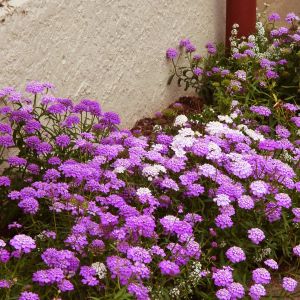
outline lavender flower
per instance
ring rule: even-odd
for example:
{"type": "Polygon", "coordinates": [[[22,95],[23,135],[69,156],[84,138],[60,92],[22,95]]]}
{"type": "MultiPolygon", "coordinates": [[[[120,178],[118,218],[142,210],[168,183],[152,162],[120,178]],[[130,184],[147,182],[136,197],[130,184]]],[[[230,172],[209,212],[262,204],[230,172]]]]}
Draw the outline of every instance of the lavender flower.
{"type": "Polygon", "coordinates": [[[38,300],[40,299],[38,295],[38,294],[31,292],[24,291],[24,293],[23,291],[18,299],[21,300],[38,300]]]}
{"type": "Polygon", "coordinates": [[[226,255],[229,260],[233,263],[236,263],[247,260],[244,252],[240,247],[233,246],[226,251],[226,255]]]}
{"type": "Polygon", "coordinates": [[[166,260],[159,262],[159,265],[161,272],[163,275],[174,276],[178,275],[180,272],[179,266],[174,263],[170,261],[166,260]]]}
{"type": "Polygon", "coordinates": [[[178,55],[178,54],[177,50],[173,48],[169,48],[168,50],[167,48],[166,55],[168,59],[175,59],[178,55]]]}
{"type": "Polygon", "coordinates": [[[248,231],[248,237],[254,244],[258,244],[264,240],[265,238],[264,232],[261,229],[257,228],[253,228],[249,230],[248,231]]]}
{"type": "Polygon", "coordinates": [[[15,235],[10,241],[10,245],[12,246],[17,250],[19,250],[25,253],[30,253],[34,248],[35,250],[36,246],[35,242],[31,237],[24,234],[18,234],[20,235],[15,235]]]}
{"type": "Polygon", "coordinates": [[[294,292],[298,284],[298,282],[292,278],[288,277],[284,277],[282,282],[282,286],[286,291],[290,292],[294,292]]]}

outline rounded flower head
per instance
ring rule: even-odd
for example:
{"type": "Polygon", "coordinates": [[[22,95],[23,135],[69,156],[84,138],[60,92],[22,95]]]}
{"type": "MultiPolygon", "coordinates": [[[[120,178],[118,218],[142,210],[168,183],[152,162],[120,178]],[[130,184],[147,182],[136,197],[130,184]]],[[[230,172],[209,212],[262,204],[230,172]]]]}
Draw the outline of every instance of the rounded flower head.
{"type": "Polygon", "coordinates": [[[299,257],[300,257],[300,244],[296,246],[293,248],[293,254],[299,257]]]}
{"type": "Polygon", "coordinates": [[[238,206],[241,208],[249,210],[254,208],[255,205],[253,200],[252,197],[251,197],[247,195],[245,195],[241,196],[238,200],[238,206]]]}
{"type": "Polygon", "coordinates": [[[18,234],[20,235],[15,235],[10,241],[10,245],[14,247],[17,250],[23,251],[24,253],[28,253],[32,251],[32,250],[36,248],[36,246],[35,242],[31,237],[24,234],[18,234]]]}
{"type": "Polygon", "coordinates": [[[230,299],[242,299],[244,297],[245,293],[245,291],[243,285],[239,283],[235,282],[232,282],[227,288],[230,293],[231,297],[230,299]]]}
{"type": "Polygon", "coordinates": [[[269,272],[264,268],[256,268],[252,273],[252,278],[255,283],[260,284],[269,284],[271,280],[271,276],[269,272]]]}
{"type": "Polygon", "coordinates": [[[18,299],[19,300],[38,300],[40,299],[38,295],[36,293],[24,291],[24,293],[23,291],[18,299]]]}
{"type": "Polygon", "coordinates": [[[289,277],[284,277],[282,283],[282,285],[285,290],[289,292],[294,292],[294,291],[296,288],[298,284],[299,283],[295,280],[289,277]]]}
{"type": "Polygon", "coordinates": [[[279,268],[278,264],[275,260],[271,259],[268,259],[264,261],[264,264],[274,270],[277,270],[279,268]]]}
{"type": "Polygon", "coordinates": [[[130,283],[128,286],[128,292],[136,297],[137,300],[146,300],[150,299],[149,294],[149,289],[140,283],[130,283]]]}
{"type": "Polygon", "coordinates": [[[225,288],[223,288],[221,289],[216,292],[216,295],[217,299],[222,300],[228,300],[232,299],[231,296],[230,292],[225,288]]]}
{"type": "Polygon", "coordinates": [[[194,67],[193,73],[197,76],[199,76],[203,74],[203,69],[202,69],[198,67],[196,67],[195,69],[194,67]]]}
{"type": "Polygon", "coordinates": [[[277,203],[280,207],[289,208],[291,207],[292,203],[292,201],[288,194],[283,193],[279,193],[275,195],[275,200],[276,198],[277,203]]]}
{"type": "Polygon", "coordinates": [[[173,262],[172,262],[168,260],[164,260],[159,263],[159,266],[162,274],[164,275],[175,276],[179,274],[180,272],[179,266],[173,262]]]}
{"type": "Polygon", "coordinates": [[[249,292],[249,296],[250,296],[252,300],[257,300],[262,299],[260,298],[266,295],[266,291],[263,285],[259,284],[255,284],[251,286],[249,292]]]}
{"type": "Polygon", "coordinates": [[[266,117],[271,115],[271,113],[272,113],[270,109],[264,106],[251,106],[250,109],[252,112],[262,116],[266,116],[266,117]]]}
{"type": "Polygon", "coordinates": [[[230,285],[233,281],[232,268],[227,267],[223,267],[223,269],[221,269],[215,270],[217,271],[213,273],[212,277],[216,286],[226,287],[230,285]]]}
{"type": "Polygon", "coordinates": [[[265,239],[265,237],[264,233],[261,229],[257,228],[253,228],[249,230],[248,231],[248,237],[254,244],[258,244],[265,239]]]}
{"type": "Polygon", "coordinates": [[[297,21],[299,21],[300,19],[295,13],[291,12],[292,13],[288,13],[285,19],[286,22],[291,24],[294,20],[297,21]]]}
{"type": "Polygon", "coordinates": [[[151,256],[147,250],[143,248],[139,247],[131,247],[133,248],[129,248],[127,252],[127,258],[132,260],[136,262],[149,263],[150,263],[152,259],[151,256]]]}
{"type": "Polygon", "coordinates": [[[259,180],[255,181],[253,181],[250,185],[250,189],[253,195],[258,196],[256,197],[261,197],[267,194],[268,192],[268,188],[267,184],[263,181],[259,180]]]}
{"type": "Polygon", "coordinates": [[[246,257],[244,251],[239,247],[234,246],[230,248],[226,251],[226,256],[232,263],[236,263],[247,260],[246,259],[246,257]]]}
{"type": "Polygon", "coordinates": [[[280,15],[277,13],[273,13],[269,15],[268,18],[269,21],[279,21],[280,19],[280,15]]]}
{"type": "Polygon", "coordinates": [[[169,48],[168,50],[167,48],[166,55],[168,59],[174,59],[178,56],[178,52],[177,50],[173,48],[169,48]]]}

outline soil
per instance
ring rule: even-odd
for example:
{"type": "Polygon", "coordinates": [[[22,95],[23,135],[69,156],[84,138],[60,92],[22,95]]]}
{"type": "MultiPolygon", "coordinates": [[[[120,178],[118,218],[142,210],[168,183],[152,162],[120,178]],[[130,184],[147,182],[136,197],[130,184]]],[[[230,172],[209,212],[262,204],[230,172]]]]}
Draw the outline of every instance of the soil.
{"type": "Polygon", "coordinates": [[[141,134],[145,136],[149,136],[152,135],[154,126],[159,125],[163,127],[172,125],[176,116],[183,114],[187,116],[195,114],[200,113],[203,107],[204,101],[198,97],[181,97],[175,102],[161,112],[156,113],[154,117],[150,118],[144,118],[137,121],[132,129],[133,133],[141,134]]]}

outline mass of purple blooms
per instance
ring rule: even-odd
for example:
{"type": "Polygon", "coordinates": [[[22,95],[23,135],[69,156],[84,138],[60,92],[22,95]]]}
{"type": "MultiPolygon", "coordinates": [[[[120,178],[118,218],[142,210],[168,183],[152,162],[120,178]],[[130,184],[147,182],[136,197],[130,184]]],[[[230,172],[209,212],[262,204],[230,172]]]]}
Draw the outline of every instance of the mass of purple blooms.
{"type": "Polygon", "coordinates": [[[209,99],[213,103],[224,109],[230,107],[232,95],[243,104],[254,103],[252,110],[266,116],[271,113],[268,107],[263,108],[259,105],[255,106],[255,104],[269,104],[273,102],[277,103],[291,96],[295,101],[300,101],[300,92],[299,88],[300,78],[300,64],[299,60],[300,46],[300,18],[294,13],[290,13],[285,17],[286,26],[276,22],[280,20],[279,14],[273,13],[268,16],[261,14],[256,23],[256,33],[245,37],[239,37],[239,24],[234,24],[231,32],[230,45],[226,54],[222,45],[218,46],[211,42],[206,44],[207,56],[201,56],[196,53],[196,48],[188,38],[180,40],[177,48],[169,48],[166,53],[166,58],[172,62],[172,72],[168,84],[174,79],[186,89],[191,88],[195,90],[201,98],[209,99]]]}
{"type": "MultiPolygon", "coordinates": [[[[274,282],[281,284],[279,299],[299,298],[300,240],[300,170],[300,108],[293,101],[282,103],[277,98],[267,106],[258,101],[248,106],[242,101],[251,76],[255,73],[257,86],[268,87],[272,98],[277,92],[270,89],[274,80],[281,80],[284,66],[288,63],[286,56],[261,56],[257,45],[262,45],[263,27],[258,23],[258,34],[233,51],[231,59],[242,64],[250,60],[260,68],[258,74],[252,69],[227,69],[217,63],[218,49],[212,42],[206,45],[211,64],[201,65],[203,57],[195,53],[196,47],[187,39],[181,40],[178,49],[168,48],[166,55],[173,63],[180,53],[186,52],[191,62],[191,83],[194,88],[200,88],[194,79],[221,78],[222,84],[216,87],[229,102],[229,113],[221,114],[208,107],[193,116],[177,115],[172,126],[159,126],[150,136],[144,136],[139,131],[119,130],[120,118],[115,112],[103,112],[98,101],[86,99],[74,103],[71,99],[54,96],[55,87],[50,83],[28,82],[24,94],[9,86],[0,90],[0,206],[0,298],[24,300],[133,299],[216,299],[225,300],[248,299],[258,300],[268,295],[274,282]]],[[[294,27],[299,18],[290,12],[285,21],[293,27],[287,29],[274,27],[270,33],[275,38],[273,48],[293,43],[293,50],[299,46],[299,29],[294,27]]],[[[274,13],[268,17],[270,22],[278,21],[279,15],[274,13]]]]}
{"type": "Polygon", "coordinates": [[[299,124],[293,120],[297,119],[298,107],[292,104],[277,109],[254,105],[248,110],[233,100],[230,115],[215,115],[209,120],[200,122],[182,115],[176,117],[173,128],[159,130],[150,138],[127,130],[118,130],[119,118],[117,114],[102,112],[98,102],[86,99],[76,104],[69,99],[53,97],[48,91],[54,88],[48,83],[30,82],[26,88],[26,95],[9,88],[0,89],[1,100],[4,104],[1,108],[0,140],[4,171],[0,178],[1,192],[0,289],[7,299],[86,299],[90,297],[110,297],[118,293],[124,297],[131,295],[137,299],[161,299],[166,295],[178,300],[193,294],[222,299],[241,299],[247,296],[256,300],[265,295],[272,280],[286,274],[282,282],[282,293],[294,293],[298,283],[294,274],[285,273],[286,261],[299,266],[300,244],[299,226],[300,222],[299,175],[300,141],[297,137],[299,124]],[[268,124],[269,113],[280,113],[286,120],[272,129],[268,124]]]}

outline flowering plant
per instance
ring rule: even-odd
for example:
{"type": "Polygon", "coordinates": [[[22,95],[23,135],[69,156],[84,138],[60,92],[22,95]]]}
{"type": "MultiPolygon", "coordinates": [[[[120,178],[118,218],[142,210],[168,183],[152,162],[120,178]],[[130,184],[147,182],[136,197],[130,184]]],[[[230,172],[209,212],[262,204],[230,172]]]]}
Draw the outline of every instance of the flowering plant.
{"type": "Polygon", "coordinates": [[[13,89],[2,89],[1,99],[7,103],[0,112],[8,123],[1,123],[0,138],[2,147],[18,147],[18,154],[5,158],[4,174],[0,178],[1,198],[6,208],[1,214],[0,259],[0,289],[3,299],[132,299],[184,299],[194,295],[199,299],[240,299],[249,295],[253,300],[264,296],[272,279],[282,281],[281,297],[291,294],[297,296],[297,271],[299,267],[300,245],[299,227],[300,219],[299,147],[298,130],[300,123],[297,106],[287,103],[280,107],[252,106],[249,110],[233,101],[229,115],[216,115],[210,110],[190,119],[185,116],[177,116],[173,126],[165,131],[159,130],[149,137],[141,136],[128,130],[114,130],[120,119],[114,113],[102,113],[98,104],[87,99],[75,105],[69,100],[43,95],[49,84],[31,83],[26,89],[33,94],[34,102],[21,95],[17,101],[13,89]],[[276,110],[286,120],[274,129],[268,126],[268,116],[276,110]]]}
{"type": "Polygon", "coordinates": [[[270,106],[280,105],[286,101],[293,101],[299,104],[300,98],[300,40],[299,17],[293,13],[289,13],[285,19],[289,27],[277,27],[276,23],[280,18],[276,12],[266,18],[265,14],[260,15],[256,27],[257,33],[248,37],[237,38],[239,24],[234,24],[230,41],[231,45],[229,53],[225,55],[224,47],[208,43],[206,46],[208,54],[206,58],[194,53],[196,49],[188,39],[181,40],[179,44],[180,52],[173,48],[167,49],[167,58],[172,61],[173,69],[169,84],[176,77],[179,85],[184,83],[186,88],[194,88],[197,93],[209,103],[216,103],[221,111],[229,110],[232,97],[246,105],[265,104],[270,106]],[[176,59],[185,53],[187,65],[180,65],[181,60],[176,59]]]}

